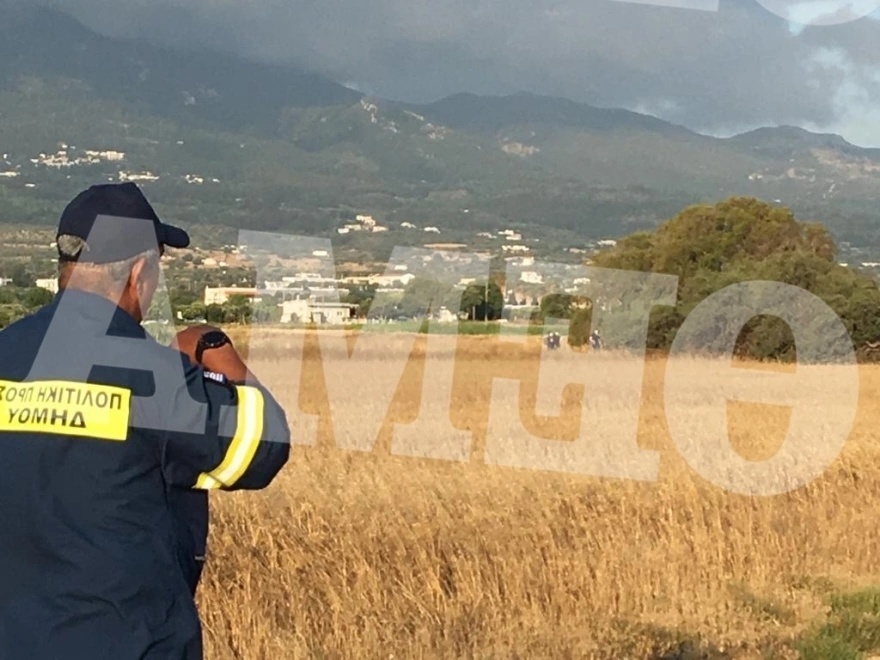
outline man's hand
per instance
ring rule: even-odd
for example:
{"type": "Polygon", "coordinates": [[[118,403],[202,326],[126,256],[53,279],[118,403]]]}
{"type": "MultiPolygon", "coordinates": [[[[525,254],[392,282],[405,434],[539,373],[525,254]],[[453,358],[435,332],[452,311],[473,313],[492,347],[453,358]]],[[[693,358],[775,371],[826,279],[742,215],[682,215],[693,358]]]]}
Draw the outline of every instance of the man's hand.
{"type": "MultiPolygon", "coordinates": [[[[205,370],[223,374],[230,380],[235,382],[256,381],[255,376],[247,370],[246,365],[231,344],[227,344],[221,347],[204,351],[201,365],[205,370]]],[[[220,329],[209,325],[200,325],[187,328],[178,333],[172,342],[171,346],[188,356],[193,363],[198,364],[196,360],[196,351],[199,340],[206,333],[220,329]]]]}
{"type": "Polygon", "coordinates": [[[220,329],[210,325],[204,324],[186,328],[178,333],[171,343],[171,347],[187,355],[194,364],[197,364],[196,355],[196,350],[199,339],[206,333],[220,329]]]}

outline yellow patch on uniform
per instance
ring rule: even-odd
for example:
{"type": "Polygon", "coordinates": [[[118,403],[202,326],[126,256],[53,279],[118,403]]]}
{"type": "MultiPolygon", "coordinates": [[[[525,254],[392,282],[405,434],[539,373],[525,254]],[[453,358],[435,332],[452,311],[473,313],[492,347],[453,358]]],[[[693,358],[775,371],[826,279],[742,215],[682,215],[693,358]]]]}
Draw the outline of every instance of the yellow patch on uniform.
{"type": "Polygon", "coordinates": [[[119,387],[68,381],[37,381],[22,383],[0,380],[0,432],[36,432],[119,441],[127,440],[131,401],[131,390],[119,387]]]}

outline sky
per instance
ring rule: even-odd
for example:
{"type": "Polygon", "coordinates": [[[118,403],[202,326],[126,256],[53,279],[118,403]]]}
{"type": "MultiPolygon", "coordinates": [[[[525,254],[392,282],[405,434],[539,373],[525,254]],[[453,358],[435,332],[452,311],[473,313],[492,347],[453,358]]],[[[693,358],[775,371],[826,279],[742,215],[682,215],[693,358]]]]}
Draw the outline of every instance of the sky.
{"type": "Polygon", "coordinates": [[[817,131],[838,133],[859,146],[880,146],[880,0],[622,0],[247,0],[50,0],[99,32],[115,36],[136,37],[174,46],[213,48],[322,73],[365,93],[389,99],[429,102],[454,93],[505,94],[522,91],[558,96],[595,105],[639,110],[711,135],[728,135],[756,127],[789,124],[817,131]]]}

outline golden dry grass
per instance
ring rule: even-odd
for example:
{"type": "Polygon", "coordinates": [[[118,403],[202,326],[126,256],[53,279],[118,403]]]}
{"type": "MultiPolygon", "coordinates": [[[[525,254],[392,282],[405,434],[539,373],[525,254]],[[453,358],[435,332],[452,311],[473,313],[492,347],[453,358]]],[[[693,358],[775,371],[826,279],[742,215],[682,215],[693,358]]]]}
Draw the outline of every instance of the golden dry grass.
{"type": "MultiPolygon", "coordinates": [[[[485,465],[492,377],[523,378],[523,401],[510,396],[493,401],[504,420],[515,420],[519,408],[531,431],[562,440],[575,438],[577,388],[568,390],[560,419],[534,416],[538,343],[526,349],[506,348],[493,338],[446,338],[438,354],[455,365],[451,420],[457,428],[474,431],[471,460],[454,462],[393,455],[390,424],[417,418],[424,350],[414,350],[372,452],[336,449],[333,434],[357,433],[357,416],[384,413],[372,387],[389,363],[385,350],[396,342],[413,342],[412,337],[364,336],[358,359],[364,375],[345,384],[345,402],[354,412],[331,424],[320,360],[344,360],[338,346],[319,353],[313,336],[307,337],[298,403],[285,359],[299,339],[292,332],[258,338],[261,356],[278,356],[275,366],[264,359],[254,369],[274,389],[287,410],[322,414],[316,446],[295,446],[288,465],[267,491],[212,494],[212,525],[208,564],[199,596],[208,658],[626,658],[683,657],[689,642],[723,658],[798,657],[792,642],[827,614],[826,596],[832,590],[879,582],[880,537],[875,523],[880,497],[880,445],[875,437],[880,417],[880,366],[860,367],[861,391],[855,427],[839,459],[820,478],[800,490],[768,498],[732,494],[699,477],[679,455],[669,434],[663,401],[664,359],[647,360],[638,425],[639,446],[660,451],[660,479],[646,482],[485,465]]],[[[780,407],[742,403],[730,405],[728,420],[733,445],[744,456],[758,461],[773,455],[782,441],[792,413],[780,407]]],[[[607,354],[598,364],[606,375],[606,407],[614,407],[615,379],[632,372],[631,359],[607,354]]],[[[714,386],[702,380],[692,383],[695,438],[714,386]]],[[[546,364],[548,382],[568,382],[572,365],[559,351],[546,364]]],[[[844,403],[831,386],[817,402],[833,416],[844,403]]],[[[447,434],[449,427],[428,404],[421,413],[436,417],[421,433],[447,434]]]]}

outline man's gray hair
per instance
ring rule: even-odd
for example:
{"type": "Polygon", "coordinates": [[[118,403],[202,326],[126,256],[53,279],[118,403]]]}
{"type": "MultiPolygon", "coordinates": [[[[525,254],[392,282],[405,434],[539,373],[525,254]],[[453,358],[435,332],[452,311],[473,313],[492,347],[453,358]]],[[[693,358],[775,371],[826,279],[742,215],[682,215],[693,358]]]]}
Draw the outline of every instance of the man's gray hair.
{"type": "Polygon", "coordinates": [[[139,259],[145,259],[149,262],[160,259],[158,249],[151,249],[121,261],[97,264],[73,262],[82,252],[88,251],[89,247],[86,241],[79,237],[70,235],[60,235],[57,240],[57,245],[60,257],[59,262],[59,274],[66,266],[75,265],[78,272],[87,282],[102,289],[122,285],[131,273],[132,269],[139,259]]]}

